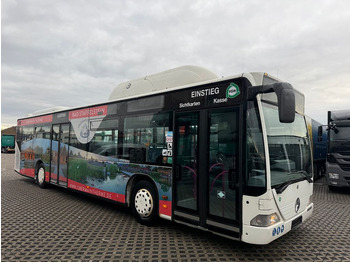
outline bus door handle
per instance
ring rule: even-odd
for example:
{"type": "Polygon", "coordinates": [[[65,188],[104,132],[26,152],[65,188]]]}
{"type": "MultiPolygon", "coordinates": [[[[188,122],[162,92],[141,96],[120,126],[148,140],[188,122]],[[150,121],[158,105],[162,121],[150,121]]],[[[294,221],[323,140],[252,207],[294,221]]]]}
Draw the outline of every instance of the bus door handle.
{"type": "Polygon", "coordinates": [[[238,178],[237,173],[235,169],[229,169],[228,174],[228,182],[229,182],[228,184],[230,189],[235,189],[235,188],[238,183],[238,178]]]}
{"type": "Polygon", "coordinates": [[[176,181],[181,181],[182,177],[181,170],[181,166],[179,163],[177,166],[176,164],[175,173],[176,181]]]}

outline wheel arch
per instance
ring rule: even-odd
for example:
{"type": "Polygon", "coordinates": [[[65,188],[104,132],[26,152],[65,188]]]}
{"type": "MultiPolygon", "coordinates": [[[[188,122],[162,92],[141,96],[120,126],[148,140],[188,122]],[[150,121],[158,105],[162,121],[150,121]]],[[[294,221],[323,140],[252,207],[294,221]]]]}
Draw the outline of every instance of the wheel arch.
{"type": "Polygon", "coordinates": [[[39,168],[42,164],[43,165],[45,169],[45,166],[42,160],[38,160],[35,165],[35,175],[37,175],[39,170],[39,168]]]}
{"type": "Polygon", "coordinates": [[[155,182],[150,176],[143,174],[134,174],[129,180],[126,187],[126,194],[125,198],[127,206],[130,207],[131,199],[132,195],[132,191],[134,187],[139,181],[144,180],[149,182],[153,185],[157,195],[156,201],[157,199],[157,204],[159,207],[159,196],[158,187],[157,187],[155,182]]]}

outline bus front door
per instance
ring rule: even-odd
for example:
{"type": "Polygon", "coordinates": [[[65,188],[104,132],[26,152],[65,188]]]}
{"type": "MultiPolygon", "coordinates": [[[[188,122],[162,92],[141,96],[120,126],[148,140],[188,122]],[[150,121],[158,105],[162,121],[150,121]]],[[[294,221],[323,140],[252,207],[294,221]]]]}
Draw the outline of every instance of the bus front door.
{"type": "Polygon", "coordinates": [[[175,148],[174,171],[174,221],[200,226],[222,234],[230,236],[233,238],[239,238],[239,227],[238,222],[239,202],[238,191],[239,161],[238,157],[239,147],[239,111],[237,107],[232,109],[224,109],[207,110],[184,113],[177,113],[175,117],[175,148]]]}
{"type": "Polygon", "coordinates": [[[68,154],[69,136],[69,132],[70,124],[57,124],[52,126],[51,157],[51,170],[50,183],[57,184],[63,186],[67,186],[67,168],[68,154]]]}

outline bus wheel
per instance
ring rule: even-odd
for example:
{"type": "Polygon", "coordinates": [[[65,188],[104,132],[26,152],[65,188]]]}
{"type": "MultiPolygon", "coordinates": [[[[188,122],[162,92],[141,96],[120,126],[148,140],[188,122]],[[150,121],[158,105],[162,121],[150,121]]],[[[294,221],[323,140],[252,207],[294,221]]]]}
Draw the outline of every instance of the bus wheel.
{"type": "Polygon", "coordinates": [[[154,224],[158,217],[158,202],[156,197],[157,195],[153,185],[149,182],[144,180],[140,180],[135,186],[132,191],[132,195],[131,208],[133,214],[140,223],[144,225],[150,226],[154,224]]]}
{"type": "Polygon", "coordinates": [[[45,177],[45,169],[43,164],[40,164],[39,168],[38,169],[37,178],[37,182],[39,186],[39,187],[44,188],[46,186],[45,177]]]}

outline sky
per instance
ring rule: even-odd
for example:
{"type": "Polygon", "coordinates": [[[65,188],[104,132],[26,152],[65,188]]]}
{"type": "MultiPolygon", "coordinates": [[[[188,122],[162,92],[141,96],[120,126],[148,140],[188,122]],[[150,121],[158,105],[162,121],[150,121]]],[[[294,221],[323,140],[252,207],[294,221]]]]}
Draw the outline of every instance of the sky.
{"type": "Polygon", "coordinates": [[[115,86],[123,82],[184,65],[195,65],[205,67],[220,76],[226,77],[246,72],[266,72],[292,84],[297,89],[304,93],[306,99],[305,108],[306,114],[323,124],[327,123],[327,110],[350,109],[350,1],[303,0],[283,1],[278,0],[248,1],[224,0],[220,1],[206,0],[149,1],[93,0],[1,0],[1,120],[2,128],[15,125],[17,119],[35,111],[56,106],[74,107],[106,101],[115,86]]]}

